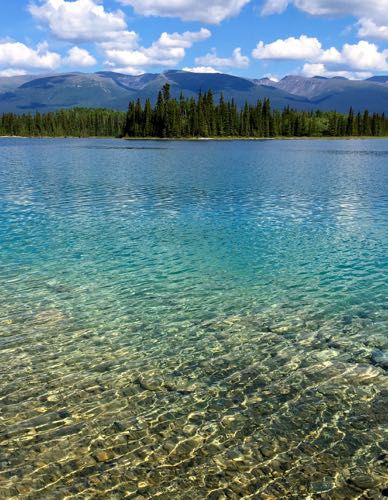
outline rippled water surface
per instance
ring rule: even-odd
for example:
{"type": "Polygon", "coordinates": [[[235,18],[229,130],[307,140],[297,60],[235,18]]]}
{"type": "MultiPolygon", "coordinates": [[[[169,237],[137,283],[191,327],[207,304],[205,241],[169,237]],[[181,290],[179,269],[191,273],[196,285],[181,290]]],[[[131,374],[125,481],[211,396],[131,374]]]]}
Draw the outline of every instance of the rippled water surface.
{"type": "Polygon", "coordinates": [[[388,386],[385,376],[388,365],[387,349],[388,141],[130,142],[115,140],[48,140],[0,139],[0,497],[38,499],[92,498],[229,499],[324,499],[383,498],[388,496],[386,471],[388,386]]]}

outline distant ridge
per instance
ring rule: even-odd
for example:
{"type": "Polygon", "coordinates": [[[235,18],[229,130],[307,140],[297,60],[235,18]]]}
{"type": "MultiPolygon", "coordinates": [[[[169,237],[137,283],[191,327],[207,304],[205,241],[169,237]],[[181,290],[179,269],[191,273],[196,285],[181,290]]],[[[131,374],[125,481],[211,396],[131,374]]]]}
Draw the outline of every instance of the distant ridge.
{"type": "Polygon", "coordinates": [[[381,83],[387,83],[388,85],[388,75],[382,75],[380,76],[374,76],[367,79],[366,81],[369,81],[381,83]]]}
{"type": "Polygon", "coordinates": [[[367,109],[371,112],[388,113],[388,76],[375,76],[361,81],[349,80],[345,78],[306,77],[289,75],[278,82],[267,78],[259,79],[249,79],[221,73],[192,73],[179,70],[170,70],[163,73],[150,73],[134,76],[111,72],[83,73],[77,72],[43,75],[27,75],[11,77],[0,77],[0,113],[9,112],[23,113],[28,112],[46,112],[64,108],[80,107],[103,108],[126,110],[129,100],[150,98],[151,102],[155,102],[159,91],[166,81],[170,83],[172,95],[178,98],[181,92],[188,97],[197,95],[199,91],[213,90],[216,100],[223,93],[226,99],[233,99],[240,107],[247,101],[252,103],[269,97],[274,108],[282,109],[287,106],[300,110],[334,110],[345,114],[351,106],[356,111],[367,109]]]}

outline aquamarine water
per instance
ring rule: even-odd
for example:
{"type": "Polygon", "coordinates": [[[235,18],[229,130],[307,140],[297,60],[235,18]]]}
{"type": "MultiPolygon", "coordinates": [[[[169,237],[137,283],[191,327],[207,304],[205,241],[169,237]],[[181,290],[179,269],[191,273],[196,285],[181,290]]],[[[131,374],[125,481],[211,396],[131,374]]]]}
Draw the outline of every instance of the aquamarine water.
{"type": "Polygon", "coordinates": [[[324,499],[381,498],[388,495],[386,469],[388,384],[386,379],[388,308],[388,141],[238,141],[162,142],[106,140],[52,140],[0,139],[0,497],[39,499],[91,498],[232,499],[320,498],[324,499]]]}

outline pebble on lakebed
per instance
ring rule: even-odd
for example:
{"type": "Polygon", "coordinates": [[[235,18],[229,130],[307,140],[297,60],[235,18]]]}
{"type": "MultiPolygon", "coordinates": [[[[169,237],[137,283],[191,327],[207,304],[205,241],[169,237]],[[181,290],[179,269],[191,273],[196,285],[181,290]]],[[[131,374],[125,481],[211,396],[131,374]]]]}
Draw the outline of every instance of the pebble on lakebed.
{"type": "Polygon", "coordinates": [[[137,381],[141,388],[145,390],[152,391],[174,391],[182,393],[182,394],[195,392],[197,386],[187,381],[166,377],[156,377],[140,376],[137,381]]]}
{"type": "Polygon", "coordinates": [[[110,460],[114,457],[113,453],[106,451],[99,451],[94,454],[94,458],[95,458],[97,462],[106,462],[110,460]]]}

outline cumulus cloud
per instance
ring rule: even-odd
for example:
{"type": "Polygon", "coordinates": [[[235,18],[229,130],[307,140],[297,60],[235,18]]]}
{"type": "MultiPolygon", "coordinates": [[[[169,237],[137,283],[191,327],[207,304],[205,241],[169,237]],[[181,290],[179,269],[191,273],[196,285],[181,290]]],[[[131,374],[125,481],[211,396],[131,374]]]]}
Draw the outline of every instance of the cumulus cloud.
{"type": "Polygon", "coordinates": [[[63,61],[67,66],[82,67],[86,67],[93,66],[97,63],[96,59],[86,50],[75,46],[68,50],[68,55],[63,61]]]}
{"type": "Polygon", "coordinates": [[[68,50],[66,57],[62,57],[57,53],[49,50],[47,43],[41,43],[36,48],[32,48],[22,43],[13,41],[0,42],[0,76],[16,76],[26,74],[27,70],[53,70],[58,68],[63,64],[74,67],[86,67],[95,65],[97,61],[87,50],[74,46],[68,50]]]}
{"type": "Polygon", "coordinates": [[[203,28],[197,32],[174,33],[170,34],[165,32],[149,47],[144,47],[140,46],[130,49],[118,48],[113,46],[109,48],[105,48],[105,53],[107,60],[105,64],[111,67],[133,70],[149,66],[166,66],[173,67],[180,63],[185,56],[186,49],[191,47],[194,43],[205,40],[211,36],[211,32],[203,28]]]}
{"type": "Polygon", "coordinates": [[[278,59],[283,60],[294,60],[313,59],[319,57],[322,52],[322,46],[317,38],[310,38],[304,35],[299,38],[291,37],[285,40],[279,39],[272,43],[266,44],[261,40],[252,53],[252,56],[257,59],[267,59],[274,60],[278,59]]]}
{"type": "Polygon", "coordinates": [[[388,71],[388,50],[380,51],[376,44],[365,41],[360,41],[356,44],[344,44],[341,51],[334,47],[324,50],[318,39],[308,37],[304,35],[297,39],[293,37],[283,40],[280,39],[274,42],[267,44],[261,41],[253,51],[252,54],[254,58],[262,60],[303,60],[307,62],[304,68],[305,74],[315,71],[320,72],[318,74],[326,74],[333,73],[344,76],[342,72],[371,72],[388,71]]]}
{"type": "Polygon", "coordinates": [[[32,3],[29,6],[29,11],[35,19],[49,28],[52,33],[58,38],[64,40],[77,42],[82,41],[104,41],[112,39],[126,30],[127,26],[124,17],[124,13],[119,10],[112,12],[107,12],[102,4],[97,0],[77,0],[73,1],[59,0],[41,0],[40,4],[32,3]]]}
{"type": "Polygon", "coordinates": [[[262,15],[268,15],[284,12],[290,4],[302,11],[314,16],[351,16],[357,18],[359,27],[358,36],[366,38],[379,39],[388,40],[388,0],[266,0],[262,10],[262,15]]]}
{"type": "Polygon", "coordinates": [[[176,33],[170,34],[165,32],[161,35],[157,43],[160,47],[171,48],[177,47],[189,48],[196,42],[205,40],[211,36],[211,32],[207,29],[201,27],[201,30],[197,32],[192,32],[188,31],[183,33],[184,34],[176,33]]]}
{"type": "Polygon", "coordinates": [[[221,68],[246,68],[249,64],[249,58],[241,54],[241,48],[234,49],[231,57],[227,58],[218,57],[217,53],[215,49],[212,50],[212,52],[200,57],[195,58],[195,63],[199,65],[208,66],[213,66],[221,68]]]}
{"type": "Polygon", "coordinates": [[[383,40],[388,41],[388,23],[384,25],[385,24],[378,24],[371,19],[365,18],[361,18],[358,23],[359,28],[358,33],[360,37],[365,38],[369,38],[377,40],[383,40]]]}
{"type": "Polygon", "coordinates": [[[340,52],[333,48],[323,52],[320,60],[325,63],[333,66],[337,66],[362,71],[366,70],[373,71],[388,71],[388,50],[384,50],[380,52],[377,45],[366,41],[361,41],[356,44],[345,44],[340,52]]]}
{"type": "Polygon", "coordinates": [[[18,72],[21,68],[42,69],[46,69],[50,70],[55,69],[61,64],[61,56],[57,53],[49,51],[47,43],[39,44],[36,49],[31,48],[20,42],[8,42],[0,42],[0,65],[6,66],[8,72],[13,68],[17,68],[18,72]]]}
{"type": "Polygon", "coordinates": [[[195,67],[185,67],[181,69],[184,71],[194,73],[200,73],[215,74],[220,72],[215,69],[215,68],[208,66],[199,66],[195,67]]]}
{"type": "Polygon", "coordinates": [[[374,73],[366,72],[338,71],[328,70],[324,64],[320,63],[306,63],[303,67],[302,71],[302,75],[307,77],[322,76],[330,78],[335,77],[344,77],[350,79],[366,79],[372,76],[374,73]]]}
{"type": "Polygon", "coordinates": [[[137,48],[139,44],[139,36],[135,31],[130,31],[124,30],[126,31],[118,32],[112,39],[99,43],[98,45],[101,49],[106,50],[125,50],[137,48]]]}
{"type": "Polygon", "coordinates": [[[186,21],[199,21],[214,24],[218,24],[225,19],[231,17],[238,15],[244,6],[250,2],[250,0],[119,0],[121,4],[132,6],[136,13],[146,16],[178,17],[186,21]]]}

